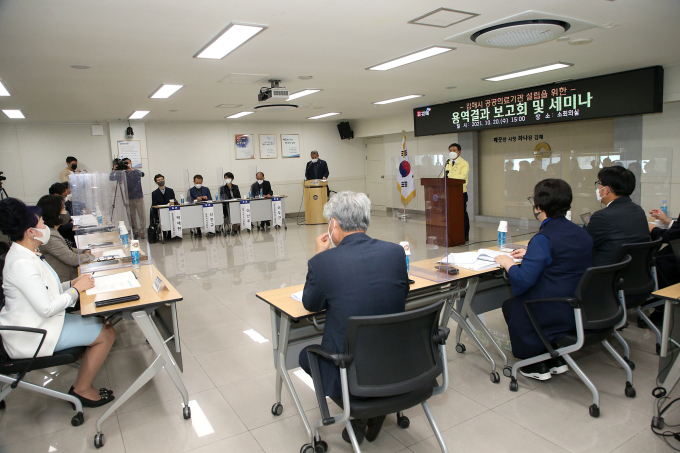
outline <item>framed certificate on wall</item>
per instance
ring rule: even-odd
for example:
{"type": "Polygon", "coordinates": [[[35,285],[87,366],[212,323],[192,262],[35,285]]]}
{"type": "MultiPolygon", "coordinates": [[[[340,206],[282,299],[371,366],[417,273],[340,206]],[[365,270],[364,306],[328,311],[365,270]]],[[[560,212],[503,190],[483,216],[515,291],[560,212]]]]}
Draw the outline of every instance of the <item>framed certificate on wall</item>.
{"type": "Polygon", "coordinates": [[[251,134],[235,134],[235,152],[237,160],[246,159],[254,159],[254,142],[253,144],[254,136],[251,134]]]}
{"type": "Polygon", "coordinates": [[[278,157],[277,140],[277,134],[260,134],[259,137],[260,159],[274,159],[278,157]]]}
{"type": "Polygon", "coordinates": [[[281,134],[282,158],[300,158],[300,140],[298,134],[281,134]]]}
{"type": "Polygon", "coordinates": [[[133,168],[142,168],[141,148],[139,140],[129,140],[121,141],[117,141],[118,147],[118,157],[121,159],[129,158],[131,162],[133,168]]]}

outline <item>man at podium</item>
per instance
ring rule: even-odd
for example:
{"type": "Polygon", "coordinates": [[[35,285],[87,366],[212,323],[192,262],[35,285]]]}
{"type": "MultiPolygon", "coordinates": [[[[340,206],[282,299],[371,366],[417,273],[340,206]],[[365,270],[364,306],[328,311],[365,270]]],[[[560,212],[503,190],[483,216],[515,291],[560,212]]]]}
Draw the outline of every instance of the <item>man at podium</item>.
{"type": "Polygon", "coordinates": [[[463,185],[464,215],[465,241],[469,241],[469,232],[470,228],[469,217],[467,211],[468,194],[467,189],[469,169],[469,163],[460,156],[461,152],[461,148],[458,143],[454,143],[449,146],[449,158],[446,164],[445,172],[445,176],[454,179],[460,179],[465,181],[463,185]]]}
{"type": "MultiPolygon", "coordinates": [[[[305,180],[327,180],[329,173],[328,167],[326,161],[319,159],[319,152],[315,150],[311,152],[311,160],[307,164],[305,174],[305,180]]],[[[327,186],[327,193],[330,198],[330,190],[327,186]]]]}

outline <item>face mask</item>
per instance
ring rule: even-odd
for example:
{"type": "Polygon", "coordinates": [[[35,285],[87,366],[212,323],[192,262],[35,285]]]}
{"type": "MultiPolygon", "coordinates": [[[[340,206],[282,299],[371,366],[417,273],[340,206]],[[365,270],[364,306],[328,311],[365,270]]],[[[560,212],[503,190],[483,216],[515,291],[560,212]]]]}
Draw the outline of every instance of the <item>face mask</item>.
{"type": "Polygon", "coordinates": [[[72,197],[72,196],[73,195],[69,194],[65,197],[65,201],[71,201],[72,197]]]}
{"type": "Polygon", "coordinates": [[[158,186],[160,187],[164,187],[165,185],[165,181],[163,180],[159,181],[158,182],[158,186]]]}
{"type": "Polygon", "coordinates": [[[66,212],[65,213],[61,213],[60,216],[59,216],[62,221],[62,225],[66,225],[66,224],[70,223],[71,219],[70,213],[66,212]]]}
{"type": "Polygon", "coordinates": [[[598,189],[596,189],[596,195],[598,202],[602,202],[603,197],[600,194],[600,190],[598,189]]]}
{"type": "Polygon", "coordinates": [[[202,184],[195,184],[195,188],[197,189],[201,189],[202,188],[202,184]]]}
{"type": "Polygon", "coordinates": [[[262,185],[263,184],[263,180],[258,180],[258,184],[262,185]]]}
{"type": "Polygon", "coordinates": [[[456,160],[458,158],[458,154],[454,152],[449,152],[449,158],[452,160],[456,160]]]}
{"type": "MultiPolygon", "coordinates": [[[[331,247],[335,247],[335,246],[332,239],[332,233],[334,232],[335,226],[334,226],[332,231],[329,230],[328,232],[329,236],[329,239],[331,243],[331,247]]],[[[330,230],[330,226],[331,222],[329,222],[329,228],[330,230]]]]}
{"type": "Polygon", "coordinates": [[[33,239],[37,240],[46,245],[49,240],[50,236],[50,232],[49,228],[46,227],[41,229],[37,228],[33,228],[33,229],[42,233],[42,237],[34,237],[33,239]]]}
{"type": "Polygon", "coordinates": [[[312,161],[313,163],[317,163],[319,159],[317,158],[312,158],[312,161]]]}
{"type": "Polygon", "coordinates": [[[77,164],[72,164],[71,167],[72,170],[75,171],[77,167],[77,164]]]}
{"type": "Polygon", "coordinates": [[[540,210],[538,213],[535,208],[532,208],[532,211],[534,216],[536,220],[539,220],[540,210]]]}
{"type": "Polygon", "coordinates": [[[228,178],[226,179],[225,180],[225,184],[231,184],[232,180],[233,179],[228,178]]]}

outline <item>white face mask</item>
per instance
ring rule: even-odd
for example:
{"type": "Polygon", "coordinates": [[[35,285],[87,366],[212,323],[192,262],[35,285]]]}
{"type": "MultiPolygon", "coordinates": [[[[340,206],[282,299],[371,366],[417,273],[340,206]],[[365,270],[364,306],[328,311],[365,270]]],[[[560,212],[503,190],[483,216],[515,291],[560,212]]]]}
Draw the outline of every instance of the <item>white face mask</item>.
{"type": "Polygon", "coordinates": [[[335,247],[335,246],[332,239],[332,233],[334,232],[335,226],[334,226],[332,231],[330,231],[330,226],[331,222],[329,222],[329,228],[328,232],[329,236],[329,239],[331,243],[331,247],[335,247]]]}
{"type": "Polygon", "coordinates": [[[43,235],[39,237],[35,235],[34,239],[39,241],[44,244],[47,244],[50,238],[50,232],[49,228],[46,227],[42,228],[32,228],[36,231],[39,231],[43,235]]]}
{"type": "Polygon", "coordinates": [[[67,201],[71,201],[72,197],[72,195],[70,194],[68,194],[65,199],[67,201]]]}
{"type": "Polygon", "coordinates": [[[317,163],[319,159],[317,158],[312,158],[312,161],[313,163],[317,163]]]}
{"type": "Polygon", "coordinates": [[[258,180],[258,182],[257,180],[258,184],[262,185],[264,181],[262,180],[258,180]]]}
{"type": "Polygon", "coordinates": [[[452,160],[456,160],[458,158],[458,154],[454,152],[449,152],[449,158],[452,160]]]}
{"type": "Polygon", "coordinates": [[[202,185],[200,184],[195,184],[195,188],[197,189],[201,189],[202,187],[202,185]]]}
{"type": "Polygon", "coordinates": [[[224,180],[225,182],[225,184],[230,184],[232,181],[233,180],[228,178],[224,180]]]}
{"type": "Polygon", "coordinates": [[[603,197],[600,194],[600,190],[598,189],[596,189],[596,195],[598,202],[602,202],[603,197]]]}

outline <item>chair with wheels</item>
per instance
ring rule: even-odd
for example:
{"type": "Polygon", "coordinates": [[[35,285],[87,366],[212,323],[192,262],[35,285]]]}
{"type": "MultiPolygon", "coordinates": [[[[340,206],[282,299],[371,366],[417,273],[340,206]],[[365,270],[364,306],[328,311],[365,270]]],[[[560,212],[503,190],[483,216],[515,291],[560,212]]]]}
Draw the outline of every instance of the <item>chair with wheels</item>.
{"type": "Polygon", "coordinates": [[[624,394],[628,397],[635,397],[636,393],[633,384],[632,369],[628,364],[607,341],[624,317],[625,305],[622,274],[632,261],[629,255],[620,263],[604,266],[587,268],[573,297],[556,298],[532,300],[524,302],[529,318],[548,352],[539,355],[535,357],[518,361],[512,367],[510,391],[518,391],[517,373],[520,368],[554,358],[562,356],[592,393],[593,403],[589,409],[591,417],[599,417],[600,411],[599,391],[575,362],[570,354],[588,346],[602,344],[606,349],[625,370],[627,379],[624,394]],[[557,341],[555,345],[551,344],[538,323],[531,306],[542,302],[567,302],[574,310],[576,332],[557,341]]]}
{"type": "MultiPolygon", "coordinates": [[[[630,359],[630,349],[627,343],[621,336],[617,330],[625,327],[627,323],[627,310],[636,309],[638,317],[654,330],[659,331],[644,313],[644,307],[650,308],[664,303],[656,300],[648,304],[652,292],[658,289],[655,261],[654,257],[661,246],[662,240],[659,238],[650,242],[627,244],[622,245],[616,262],[622,262],[626,256],[630,256],[632,260],[631,264],[622,272],[621,277],[624,281],[624,289],[626,311],[620,324],[616,328],[613,335],[623,347],[624,351],[623,359],[630,365],[631,369],[635,369],[635,365],[630,359]]],[[[656,338],[660,348],[660,333],[656,338]]]]}
{"type": "Polygon", "coordinates": [[[310,442],[302,446],[301,453],[324,453],[327,449],[326,441],[321,440],[319,428],[337,423],[344,423],[355,452],[360,453],[360,449],[350,421],[350,416],[357,419],[365,419],[397,413],[399,427],[406,428],[410,424],[402,411],[421,404],[443,453],[447,452],[446,445],[437,427],[427,401],[431,396],[443,393],[448,385],[445,344],[450,329],[439,327],[440,314],[444,300],[432,305],[403,313],[378,316],[350,317],[347,323],[345,353],[339,354],[319,346],[308,347],[308,354],[315,390],[322,418],[316,422],[310,442]],[[331,417],[323,390],[318,358],[320,356],[329,359],[339,368],[342,388],[342,398],[332,398],[344,411],[340,414],[331,417]],[[436,380],[439,375],[443,376],[443,383],[438,386],[436,380]]]}
{"type": "MultiPolygon", "coordinates": [[[[46,330],[16,326],[0,326],[0,382],[2,386],[0,392],[0,409],[6,409],[5,399],[12,391],[18,387],[31,391],[63,400],[69,402],[77,413],[71,420],[72,426],[79,426],[83,424],[84,420],[82,404],[79,399],[74,396],[24,381],[25,376],[28,372],[45,368],[76,363],[84,353],[87,347],[77,347],[55,352],[52,356],[42,357],[37,356],[47,334],[46,330]],[[32,358],[28,359],[12,359],[6,352],[1,340],[3,331],[15,331],[31,333],[41,336],[41,341],[32,358]]],[[[1,254],[0,259],[0,281],[5,262],[5,254],[1,254]]],[[[4,305],[4,294],[0,285],[0,310],[4,305]]]]}

